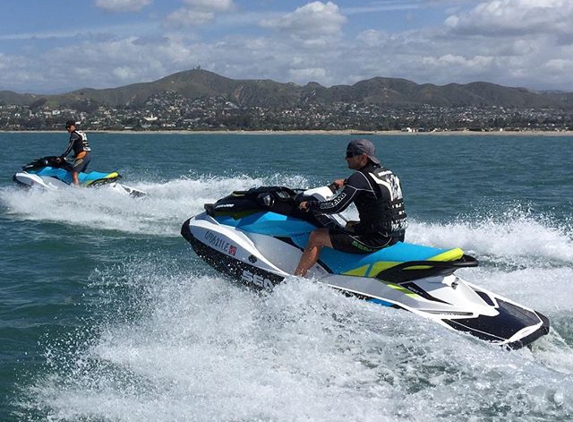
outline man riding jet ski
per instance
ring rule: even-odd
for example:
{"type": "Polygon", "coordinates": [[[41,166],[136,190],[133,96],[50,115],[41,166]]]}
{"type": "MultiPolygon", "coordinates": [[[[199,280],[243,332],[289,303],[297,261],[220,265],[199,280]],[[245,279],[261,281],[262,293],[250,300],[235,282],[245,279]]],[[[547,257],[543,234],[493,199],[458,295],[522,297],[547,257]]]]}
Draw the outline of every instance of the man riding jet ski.
{"type": "Polygon", "coordinates": [[[370,253],[387,247],[404,240],[407,218],[400,180],[390,169],[384,167],[375,155],[375,145],[367,139],[355,139],[348,144],[345,157],[348,168],[356,171],[345,180],[335,180],[332,187],[342,190],[337,196],[328,201],[309,200],[299,203],[299,209],[327,214],[336,214],[342,212],[352,203],[356,206],[359,216],[359,221],[348,222],[344,228],[333,227],[316,229],[312,233],[295,272],[296,276],[305,276],[307,271],[317,260],[321,250],[325,246],[340,251],[359,254],[370,253]]]}
{"type": "MultiPolygon", "coordinates": [[[[54,190],[67,187],[72,184],[72,167],[70,163],[56,156],[49,156],[37,159],[23,166],[21,171],[14,174],[13,180],[20,185],[27,187],[38,186],[45,189],[54,190]]],[[[105,185],[119,192],[126,193],[132,196],[138,197],[147,195],[142,191],[116,182],[122,177],[118,172],[106,173],[92,171],[87,173],[78,172],[78,181],[80,186],[91,187],[105,185]]]]}
{"type": "Polygon", "coordinates": [[[78,176],[80,172],[85,172],[91,160],[91,149],[88,142],[87,136],[84,132],[77,130],[75,120],[68,120],[66,123],[66,130],[70,133],[70,137],[67,148],[60,158],[62,160],[66,158],[70,152],[74,151],[74,159],[71,170],[72,178],[72,183],[75,185],[79,185],[79,181],[78,176]]]}
{"type": "MultiPolygon", "coordinates": [[[[400,242],[369,254],[352,254],[324,247],[317,261],[308,269],[307,276],[343,292],[382,305],[406,310],[435,321],[448,328],[469,333],[481,339],[510,348],[521,348],[549,332],[549,319],[536,311],[462,280],[454,273],[457,268],[477,267],[478,261],[458,248],[442,249],[400,242]]],[[[218,270],[250,286],[261,289],[269,289],[294,274],[311,232],[318,228],[342,227],[346,223],[340,214],[316,214],[299,209],[300,203],[311,199],[323,201],[332,197],[334,188],[324,187],[306,191],[296,191],[286,187],[262,187],[234,193],[212,204],[206,204],[204,212],[185,221],[181,230],[182,235],[191,245],[199,257],[218,270]]]]}

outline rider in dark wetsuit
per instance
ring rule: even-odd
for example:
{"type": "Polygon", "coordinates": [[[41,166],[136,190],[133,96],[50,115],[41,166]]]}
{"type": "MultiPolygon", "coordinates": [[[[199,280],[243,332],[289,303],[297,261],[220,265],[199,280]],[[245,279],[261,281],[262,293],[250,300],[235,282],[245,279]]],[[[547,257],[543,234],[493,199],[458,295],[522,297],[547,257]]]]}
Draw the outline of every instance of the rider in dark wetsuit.
{"type": "Polygon", "coordinates": [[[312,232],[307,245],[294,275],[304,276],[310,267],[317,261],[321,248],[325,246],[351,253],[370,253],[404,240],[407,222],[400,181],[392,171],[381,166],[380,161],[376,158],[374,145],[369,140],[359,139],[350,142],[347,147],[346,158],[348,167],[357,171],[344,181],[339,179],[332,184],[337,188],[344,186],[344,190],[332,199],[327,201],[310,200],[302,202],[298,208],[325,214],[339,213],[354,202],[359,214],[360,221],[348,223],[346,229],[334,228],[320,228],[312,232]]]}
{"type": "Polygon", "coordinates": [[[72,181],[74,185],[79,185],[78,173],[85,171],[91,160],[91,149],[88,143],[87,136],[84,132],[78,131],[76,129],[76,122],[72,120],[66,121],[66,130],[70,133],[70,137],[68,145],[64,153],[59,157],[62,161],[73,149],[74,153],[74,159],[72,173],[72,181]]]}

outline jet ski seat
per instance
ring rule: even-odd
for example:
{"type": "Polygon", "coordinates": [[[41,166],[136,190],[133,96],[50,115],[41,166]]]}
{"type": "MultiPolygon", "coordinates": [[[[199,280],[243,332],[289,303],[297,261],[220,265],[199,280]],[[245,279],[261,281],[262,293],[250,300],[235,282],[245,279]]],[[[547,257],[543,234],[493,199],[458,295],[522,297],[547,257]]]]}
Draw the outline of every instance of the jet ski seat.
{"type": "Polygon", "coordinates": [[[379,278],[387,281],[398,282],[407,281],[418,278],[451,273],[461,267],[473,267],[478,265],[478,261],[474,258],[464,254],[463,250],[459,248],[447,249],[442,249],[407,243],[398,242],[394,245],[370,254],[362,255],[345,253],[328,248],[323,248],[319,260],[329,267],[333,272],[345,275],[379,278]]]}

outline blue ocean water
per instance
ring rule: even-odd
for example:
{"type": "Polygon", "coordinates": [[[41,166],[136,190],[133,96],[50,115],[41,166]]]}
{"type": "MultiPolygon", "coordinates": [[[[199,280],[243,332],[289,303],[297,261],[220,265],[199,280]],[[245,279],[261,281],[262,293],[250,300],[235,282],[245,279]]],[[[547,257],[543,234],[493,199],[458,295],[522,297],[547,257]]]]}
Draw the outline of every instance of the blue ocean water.
{"type": "Polygon", "coordinates": [[[459,270],[465,279],[538,310],[551,318],[552,332],[528,349],[508,352],[438,326],[417,316],[344,297],[325,287],[304,281],[285,283],[270,294],[258,295],[232,284],[198,259],[178,233],[184,219],[202,211],[203,205],[236,190],[262,185],[317,186],[348,175],[344,157],[345,144],[354,137],[345,135],[163,134],[88,134],[94,152],[90,170],[121,172],[124,183],[149,192],[147,198],[135,199],[104,189],[77,189],[53,192],[25,191],[16,187],[10,178],[24,164],[39,156],[60,154],[66,146],[66,133],[0,133],[0,227],[3,239],[0,260],[0,421],[383,421],[570,421],[573,417],[573,259],[572,185],[573,138],[564,136],[426,135],[368,136],[377,145],[378,157],[401,177],[411,223],[406,240],[438,247],[460,247],[480,260],[480,268],[459,270]]]}

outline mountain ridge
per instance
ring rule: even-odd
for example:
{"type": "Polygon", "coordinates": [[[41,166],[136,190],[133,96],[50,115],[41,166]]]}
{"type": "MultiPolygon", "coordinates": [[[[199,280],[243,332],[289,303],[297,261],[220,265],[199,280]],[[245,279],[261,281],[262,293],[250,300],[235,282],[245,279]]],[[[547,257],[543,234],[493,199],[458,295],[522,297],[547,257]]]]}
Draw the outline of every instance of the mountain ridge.
{"type": "Polygon", "coordinates": [[[116,107],[125,106],[137,107],[144,104],[149,98],[169,92],[174,92],[188,99],[223,97],[240,107],[265,107],[286,109],[312,103],[324,104],[341,103],[370,104],[392,107],[418,107],[425,106],[444,107],[473,106],[477,107],[538,108],[573,109],[573,93],[561,92],[539,92],[521,87],[507,87],[487,82],[473,82],[466,84],[451,83],[446,85],[420,84],[401,78],[387,78],[379,76],[357,82],[352,85],[337,85],[325,87],[316,82],[310,82],[305,85],[278,82],[268,79],[231,79],[203,69],[193,69],[175,73],[152,82],[144,82],[104,89],[84,88],[61,94],[21,94],[10,91],[0,91],[0,104],[9,104],[30,106],[46,104],[55,107],[62,107],[84,102],[116,107]]]}

